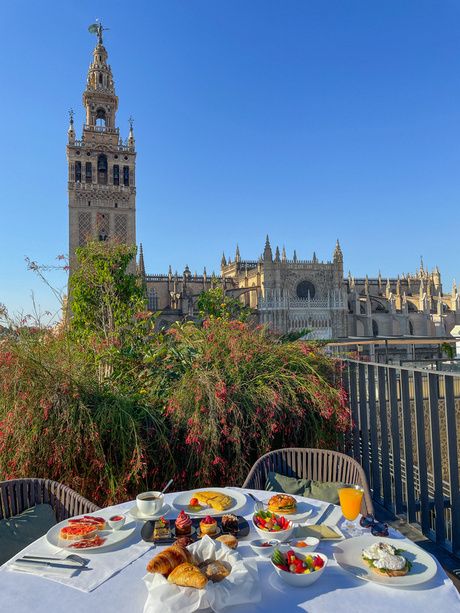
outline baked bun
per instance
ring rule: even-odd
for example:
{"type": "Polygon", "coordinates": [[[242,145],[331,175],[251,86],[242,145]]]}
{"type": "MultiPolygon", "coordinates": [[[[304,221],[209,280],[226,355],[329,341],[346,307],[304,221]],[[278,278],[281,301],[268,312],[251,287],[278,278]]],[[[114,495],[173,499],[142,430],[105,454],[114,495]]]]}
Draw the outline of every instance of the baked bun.
{"type": "Polygon", "coordinates": [[[216,538],[216,540],[221,542],[227,546],[232,549],[236,549],[238,545],[238,541],[236,537],[230,534],[225,534],[216,538]]]}
{"type": "Polygon", "coordinates": [[[296,509],[296,500],[292,496],[285,494],[278,494],[271,497],[268,502],[268,507],[269,511],[277,513],[290,514],[295,513],[296,509]]]}
{"type": "Polygon", "coordinates": [[[176,585],[186,587],[190,587],[198,589],[203,589],[209,580],[201,571],[198,567],[191,563],[185,562],[174,568],[168,577],[168,581],[176,585]]]}
{"type": "Polygon", "coordinates": [[[199,565],[200,571],[210,580],[214,582],[220,582],[231,573],[231,566],[227,563],[221,561],[215,560],[206,560],[199,565]]]}
{"type": "Polygon", "coordinates": [[[147,565],[147,571],[151,573],[159,573],[166,577],[178,566],[184,563],[193,563],[193,558],[190,552],[185,548],[177,544],[165,549],[156,555],[147,565]]]}

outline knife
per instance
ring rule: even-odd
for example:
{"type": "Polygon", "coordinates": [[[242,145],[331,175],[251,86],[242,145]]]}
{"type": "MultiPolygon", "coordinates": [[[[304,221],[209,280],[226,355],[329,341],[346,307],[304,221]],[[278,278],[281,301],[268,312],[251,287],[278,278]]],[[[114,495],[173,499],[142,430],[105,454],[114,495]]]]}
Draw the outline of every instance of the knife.
{"type": "Polygon", "coordinates": [[[19,558],[14,561],[14,564],[25,565],[35,565],[48,567],[53,568],[64,568],[76,570],[79,568],[84,568],[80,565],[77,565],[69,563],[53,562],[49,562],[19,558]]]}
{"type": "MultiPolygon", "coordinates": [[[[44,563],[47,562],[58,563],[62,563],[66,564],[70,566],[75,566],[75,568],[80,568],[85,566],[88,564],[88,560],[82,560],[81,562],[77,560],[66,558],[62,558],[41,556],[23,555],[20,559],[26,560],[39,561],[44,563]]],[[[69,557],[72,558],[72,556],[69,557]]]]}
{"type": "Polygon", "coordinates": [[[323,523],[324,521],[331,512],[335,506],[334,504],[330,503],[329,503],[321,515],[317,520],[315,523],[318,525],[319,524],[323,523]]]}

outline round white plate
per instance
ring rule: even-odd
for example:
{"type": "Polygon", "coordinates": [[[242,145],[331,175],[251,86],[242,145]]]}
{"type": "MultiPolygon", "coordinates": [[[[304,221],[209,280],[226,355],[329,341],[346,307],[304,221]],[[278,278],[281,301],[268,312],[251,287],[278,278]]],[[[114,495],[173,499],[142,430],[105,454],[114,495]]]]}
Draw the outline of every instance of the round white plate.
{"type": "MultiPolygon", "coordinates": [[[[53,546],[65,549],[75,553],[90,551],[94,552],[97,551],[104,550],[120,543],[131,536],[136,529],[135,522],[127,522],[123,527],[118,530],[113,530],[109,529],[96,532],[100,537],[106,539],[103,545],[95,547],[90,547],[83,549],[79,549],[71,547],[72,541],[64,541],[59,538],[60,529],[67,525],[69,521],[65,520],[53,526],[47,533],[46,536],[47,541],[53,546]]],[[[94,514],[96,516],[107,518],[103,513],[99,512],[94,514]]]]}
{"type": "Polygon", "coordinates": [[[136,505],[130,508],[127,512],[130,516],[137,520],[142,521],[156,520],[165,515],[172,509],[169,504],[165,503],[162,508],[159,512],[152,515],[144,515],[140,513],[136,505]]]}
{"type": "Polygon", "coordinates": [[[174,500],[173,503],[174,508],[179,511],[183,510],[192,517],[219,516],[230,513],[234,513],[242,508],[246,505],[247,501],[245,494],[236,490],[227,488],[209,487],[207,488],[200,488],[179,494],[174,500]],[[201,511],[190,511],[189,506],[190,499],[194,497],[195,493],[201,491],[212,491],[222,493],[227,495],[233,499],[233,504],[227,509],[223,511],[216,510],[209,506],[203,506],[201,511]]]}
{"type": "MultiPolygon", "coordinates": [[[[316,508],[312,505],[304,501],[300,501],[296,499],[296,513],[290,514],[283,513],[282,511],[277,511],[275,515],[284,516],[288,520],[294,523],[298,523],[303,521],[311,515],[316,508]]],[[[268,500],[262,504],[264,504],[264,510],[268,510],[268,500]]]]}
{"type": "Polygon", "coordinates": [[[430,580],[437,574],[437,565],[433,558],[426,552],[415,544],[402,539],[395,539],[376,537],[369,534],[348,539],[334,546],[334,558],[342,568],[364,580],[371,581],[380,585],[396,588],[407,588],[430,580]],[[399,549],[404,550],[401,554],[412,563],[412,568],[405,576],[397,577],[388,577],[377,574],[362,560],[362,550],[376,542],[383,542],[388,543],[399,549]]]}

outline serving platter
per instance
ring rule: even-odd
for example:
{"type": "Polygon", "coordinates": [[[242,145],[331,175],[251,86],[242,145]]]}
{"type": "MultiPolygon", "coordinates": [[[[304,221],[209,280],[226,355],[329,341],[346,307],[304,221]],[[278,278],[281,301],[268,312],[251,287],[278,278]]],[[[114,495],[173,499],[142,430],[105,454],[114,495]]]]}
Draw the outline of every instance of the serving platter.
{"type": "MultiPolygon", "coordinates": [[[[158,539],[153,539],[153,534],[155,522],[153,521],[147,521],[141,529],[141,536],[144,541],[152,543],[153,542],[163,544],[167,544],[174,543],[176,539],[174,527],[174,519],[170,519],[172,536],[169,538],[158,539]]],[[[214,536],[218,536],[221,534],[232,534],[239,539],[248,536],[250,531],[249,525],[246,519],[241,516],[237,516],[238,522],[238,531],[236,532],[222,529],[221,517],[216,517],[219,531],[220,532],[214,536]]],[[[192,525],[193,531],[189,538],[194,542],[199,534],[199,519],[192,519],[192,525]]]]}
{"type": "MultiPolygon", "coordinates": [[[[68,520],[64,520],[54,526],[47,532],[46,537],[48,543],[56,547],[64,549],[75,553],[92,551],[91,552],[101,551],[117,545],[130,537],[134,533],[136,526],[134,521],[127,522],[123,527],[117,530],[108,529],[104,530],[98,530],[97,533],[101,538],[106,539],[102,545],[80,549],[71,547],[73,541],[66,541],[59,538],[60,529],[68,525],[68,520]]],[[[93,515],[106,518],[103,513],[99,512],[93,515]]]]}
{"type": "Polygon", "coordinates": [[[377,537],[368,534],[363,536],[348,539],[334,546],[334,558],[343,569],[361,579],[373,582],[386,587],[399,588],[408,588],[429,581],[437,574],[437,566],[432,556],[412,542],[400,539],[377,537]],[[406,575],[397,577],[383,576],[376,573],[365,563],[362,557],[362,551],[377,542],[384,542],[404,551],[402,555],[411,562],[412,567],[406,575]]]}
{"type": "Polygon", "coordinates": [[[216,517],[228,514],[233,514],[237,511],[242,509],[247,503],[247,499],[244,493],[229,488],[209,487],[207,488],[200,488],[179,494],[173,501],[173,507],[179,511],[184,511],[192,517],[201,517],[212,516],[216,517]],[[206,505],[202,505],[202,509],[198,511],[191,511],[189,507],[189,503],[196,493],[202,491],[212,491],[218,493],[224,494],[232,498],[233,504],[228,508],[223,511],[218,510],[206,505]]]}

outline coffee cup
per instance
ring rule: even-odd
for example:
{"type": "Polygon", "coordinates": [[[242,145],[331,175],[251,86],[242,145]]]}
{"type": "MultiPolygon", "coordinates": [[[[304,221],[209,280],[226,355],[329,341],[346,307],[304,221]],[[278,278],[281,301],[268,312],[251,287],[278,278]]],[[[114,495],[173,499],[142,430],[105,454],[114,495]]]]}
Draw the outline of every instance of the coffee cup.
{"type": "Polygon", "coordinates": [[[164,496],[158,491],[150,491],[139,494],[136,498],[136,505],[138,510],[140,514],[148,516],[153,515],[159,512],[163,506],[164,500],[164,496]]]}

